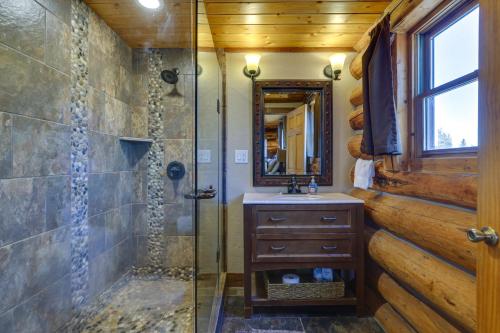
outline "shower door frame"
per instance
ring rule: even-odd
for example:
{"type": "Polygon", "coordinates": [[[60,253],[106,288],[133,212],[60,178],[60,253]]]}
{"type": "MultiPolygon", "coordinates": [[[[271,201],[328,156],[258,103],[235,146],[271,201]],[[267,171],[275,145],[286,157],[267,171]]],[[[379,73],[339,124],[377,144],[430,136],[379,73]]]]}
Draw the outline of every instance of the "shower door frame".
{"type": "MultiPolygon", "coordinates": [[[[217,61],[218,69],[218,91],[217,100],[218,128],[217,139],[218,159],[217,163],[218,177],[218,181],[216,185],[218,192],[218,223],[216,265],[217,267],[217,279],[215,287],[215,292],[212,301],[211,315],[207,333],[215,333],[220,329],[222,314],[223,297],[225,286],[225,266],[224,225],[225,221],[226,181],[224,175],[226,160],[226,117],[225,110],[222,106],[225,96],[224,74],[220,65],[219,61],[217,61]]],[[[195,87],[194,92],[195,99],[194,104],[194,141],[193,146],[194,152],[193,156],[194,164],[194,192],[199,191],[198,166],[199,168],[198,151],[199,147],[198,136],[199,125],[198,108],[199,108],[198,93],[199,86],[198,81],[198,10],[198,1],[195,5],[194,26],[194,68],[195,78],[194,83],[195,87]]],[[[195,238],[194,245],[194,272],[193,276],[194,298],[194,316],[193,320],[194,326],[194,332],[198,332],[198,270],[199,266],[198,262],[199,236],[200,209],[199,198],[194,201],[194,208],[193,221],[195,238]]],[[[214,53],[217,55],[214,48],[214,53]]]]}

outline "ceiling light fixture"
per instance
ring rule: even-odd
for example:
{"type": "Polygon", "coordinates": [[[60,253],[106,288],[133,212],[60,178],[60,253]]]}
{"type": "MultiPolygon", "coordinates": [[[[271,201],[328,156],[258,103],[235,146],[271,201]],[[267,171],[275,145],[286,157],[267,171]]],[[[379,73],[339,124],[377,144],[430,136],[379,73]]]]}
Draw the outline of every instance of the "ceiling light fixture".
{"type": "Polygon", "coordinates": [[[139,4],[140,4],[144,7],[150,9],[158,9],[160,6],[161,5],[160,0],[138,0],[139,4]]]}

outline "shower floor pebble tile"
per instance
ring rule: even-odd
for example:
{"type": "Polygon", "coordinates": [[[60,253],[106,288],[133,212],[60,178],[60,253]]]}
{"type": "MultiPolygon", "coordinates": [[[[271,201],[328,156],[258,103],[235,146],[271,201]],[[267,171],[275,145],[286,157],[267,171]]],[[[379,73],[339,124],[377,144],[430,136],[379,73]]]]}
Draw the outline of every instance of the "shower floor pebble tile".
{"type": "Polygon", "coordinates": [[[148,274],[150,275],[127,275],[104,294],[78,318],[74,318],[70,324],[59,332],[105,333],[125,333],[142,332],[161,333],[165,332],[186,333],[193,333],[193,281],[161,275],[148,274]]]}

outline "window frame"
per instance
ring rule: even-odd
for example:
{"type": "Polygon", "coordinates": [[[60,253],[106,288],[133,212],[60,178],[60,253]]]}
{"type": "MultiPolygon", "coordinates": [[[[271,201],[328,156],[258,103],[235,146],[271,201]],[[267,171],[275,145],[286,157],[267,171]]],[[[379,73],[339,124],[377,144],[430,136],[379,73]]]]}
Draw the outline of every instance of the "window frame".
{"type": "Polygon", "coordinates": [[[450,0],[429,14],[409,32],[409,64],[411,68],[409,78],[409,96],[411,96],[410,111],[412,115],[410,127],[410,148],[412,159],[417,159],[447,157],[466,157],[477,156],[478,146],[441,149],[425,150],[425,99],[463,86],[478,80],[479,76],[479,69],[436,87],[432,87],[432,38],[451,26],[464,16],[476,8],[479,4],[477,0],[450,1],[450,0]]]}

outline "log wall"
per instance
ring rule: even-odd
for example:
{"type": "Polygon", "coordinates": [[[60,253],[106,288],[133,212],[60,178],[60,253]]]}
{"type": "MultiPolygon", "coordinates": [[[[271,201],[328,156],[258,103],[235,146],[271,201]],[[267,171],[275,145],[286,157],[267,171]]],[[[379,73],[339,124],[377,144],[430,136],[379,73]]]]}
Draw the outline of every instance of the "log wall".
{"type": "MultiPolygon", "coordinates": [[[[473,332],[477,330],[476,310],[476,245],[467,240],[465,230],[476,226],[477,187],[478,181],[476,158],[462,158],[455,160],[434,158],[409,160],[407,98],[407,37],[405,33],[418,21],[443,2],[442,0],[405,0],[392,2],[394,11],[391,16],[391,27],[397,32],[396,59],[396,97],[398,126],[402,134],[403,156],[376,161],[376,174],[372,189],[367,191],[356,189],[351,192],[353,196],[365,200],[366,222],[377,229],[368,226],[365,239],[367,246],[367,306],[386,332],[473,332]]],[[[353,158],[373,159],[360,151],[362,136],[359,132],[364,127],[362,87],[360,83],[353,91],[349,99],[353,107],[349,112],[349,127],[356,131],[348,142],[347,150],[353,158]]],[[[359,53],[349,66],[351,74],[358,80],[362,79],[362,56],[369,42],[368,32],[354,47],[359,53]]],[[[352,168],[350,176],[354,179],[354,173],[352,168]]]]}
{"type": "Polygon", "coordinates": [[[386,333],[414,333],[416,332],[411,326],[399,313],[395,311],[393,307],[383,299],[381,297],[377,292],[369,288],[365,288],[367,306],[370,311],[378,322],[383,326],[386,333]]]}
{"type": "Polygon", "coordinates": [[[414,199],[387,195],[377,192],[356,189],[350,194],[365,201],[365,211],[370,220],[379,226],[431,252],[472,272],[476,269],[476,245],[466,239],[464,230],[476,226],[476,214],[470,211],[460,210],[414,199]]]}
{"type": "Polygon", "coordinates": [[[397,282],[386,273],[372,261],[369,261],[368,267],[370,267],[370,274],[367,281],[370,288],[379,292],[380,294],[396,311],[404,316],[410,325],[420,332],[439,333],[445,332],[450,333],[459,333],[460,329],[451,324],[451,323],[428,305],[411,294],[397,282]]]}
{"type": "Polygon", "coordinates": [[[349,115],[349,121],[350,125],[353,130],[362,130],[364,125],[364,118],[363,109],[364,108],[360,107],[352,111],[349,115]]]}
{"type": "Polygon", "coordinates": [[[470,331],[476,331],[476,290],[475,277],[451,265],[421,249],[408,243],[386,231],[367,228],[365,233],[368,253],[373,260],[392,276],[413,289],[442,311],[461,324],[470,331]]]}

